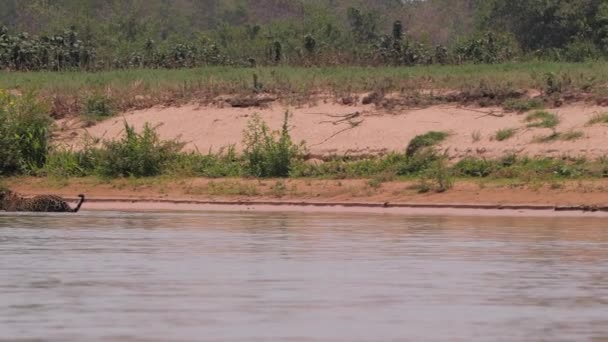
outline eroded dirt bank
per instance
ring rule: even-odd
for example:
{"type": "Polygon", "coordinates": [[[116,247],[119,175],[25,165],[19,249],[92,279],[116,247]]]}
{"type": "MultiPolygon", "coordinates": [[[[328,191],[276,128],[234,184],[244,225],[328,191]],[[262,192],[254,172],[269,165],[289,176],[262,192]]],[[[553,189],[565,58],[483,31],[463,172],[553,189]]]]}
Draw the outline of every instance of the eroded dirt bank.
{"type": "Polygon", "coordinates": [[[369,105],[348,105],[321,102],[311,106],[295,107],[275,104],[266,108],[242,108],[190,105],[166,108],[160,107],[129,112],[87,128],[80,128],[81,124],[74,119],[58,121],[61,131],[57,143],[76,147],[85,135],[112,140],[122,134],[125,120],[139,129],[147,122],[156,127],[162,138],[167,139],[177,138],[186,143],[186,150],[197,150],[203,153],[210,151],[217,152],[222,148],[234,144],[240,150],[244,130],[253,113],[258,113],[274,129],[280,129],[286,109],[292,113],[290,124],[292,136],[295,141],[305,141],[312,156],[348,155],[373,155],[396,151],[402,152],[413,137],[431,131],[446,131],[452,134],[440,147],[452,157],[470,156],[492,158],[514,153],[532,156],[584,156],[592,158],[608,155],[608,126],[587,124],[594,115],[608,111],[608,107],[581,104],[570,104],[563,107],[546,110],[558,115],[561,121],[555,130],[544,128],[528,128],[524,114],[505,111],[499,108],[481,108],[452,105],[441,105],[420,109],[385,110],[369,105]],[[558,139],[547,142],[535,142],[536,138],[548,136],[555,132],[581,132],[581,137],[567,141],[558,139]],[[494,139],[498,130],[517,129],[513,137],[503,141],[494,139]]]}
{"type": "MultiPolygon", "coordinates": [[[[421,194],[415,188],[416,181],[400,181],[384,183],[378,186],[371,185],[368,180],[298,180],[210,179],[196,178],[176,180],[166,179],[156,179],[136,180],[120,179],[104,182],[94,178],[74,179],[65,182],[55,183],[43,178],[13,178],[6,182],[11,189],[26,195],[55,193],[70,199],[79,193],[85,193],[91,199],[115,199],[128,202],[132,200],[225,203],[274,202],[293,203],[367,203],[375,206],[407,204],[420,204],[493,207],[493,206],[600,207],[608,207],[608,179],[529,185],[512,183],[460,181],[450,191],[443,193],[432,192],[421,194]]],[[[155,204],[149,204],[151,210],[155,204]]]]}

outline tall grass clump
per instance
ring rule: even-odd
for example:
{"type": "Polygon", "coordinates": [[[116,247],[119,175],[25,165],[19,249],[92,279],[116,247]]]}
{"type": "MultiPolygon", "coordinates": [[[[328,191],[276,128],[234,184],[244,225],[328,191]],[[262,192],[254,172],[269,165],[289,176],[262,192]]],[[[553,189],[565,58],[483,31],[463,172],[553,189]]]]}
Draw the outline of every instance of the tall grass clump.
{"type": "Polygon", "coordinates": [[[107,177],[148,177],[160,175],[177,159],[179,152],[184,144],[174,140],[164,141],[159,138],[158,134],[154,128],[148,124],[145,124],[141,133],[135,131],[134,127],[125,122],[125,133],[122,139],[117,141],[107,141],[103,142],[103,147],[97,151],[98,155],[98,159],[95,166],[96,171],[100,176],[107,177]]]}
{"type": "Polygon", "coordinates": [[[608,112],[604,113],[602,113],[594,115],[588,122],[587,125],[590,126],[598,124],[608,124],[608,112]]]}
{"type": "Polygon", "coordinates": [[[544,111],[537,111],[526,116],[526,122],[528,122],[528,128],[555,128],[560,122],[559,117],[555,114],[544,111]]]}
{"type": "Polygon", "coordinates": [[[435,146],[445,140],[449,135],[449,133],[445,132],[432,131],[425,134],[417,136],[411,140],[406,150],[406,156],[411,157],[415,155],[419,151],[426,148],[435,146]]]}
{"type": "Polygon", "coordinates": [[[65,149],[55,149],[49,153],[47,160],[40,174],[55,178],[83,177],[91,175],[95,172],[96,163],[98,159],[99,151],[91,145],[86,145],[83,149],[76,151],[65,149]]]}
{"type": "Polygon", "coordinates": [[[502,129],[496,132],[495,137],[496,140],[499,141],[504,141],[511,138],[515,135],[516,131],[516,129],[510,128],[505,128],[507,129],[502,129]]]}
{"type": "Polygon", "coordinates": [[[104,95],[92,95],[86,99],[85,108],[85,116],[93,119],[98,120],[104,119],[113,116],[114,112],[113,104],[111,99],[104,95]]]}
{"type": "Polygon", "coordinates": [[[541,99],[531,98],[526,98],[524,99],[512,99],[506,100],[503,104],[503,108],[510,111],[514,111],[522,113],[527,112],[531,110],[539,110],[544,108],[544,103],[541,99]]]}
{"type": "Polygon", "coordinates": [[[439,158],[433,162],[429,168],[424,172],[419,180],[418,184],[414,185],[419,193],[426,193],[432,190],[433,191],[439,193],[445,192],[453,188],[454,184],[454,179],[453,170],[447,166],[447,161],[443,158],[439,158]]]}
{"type": "Polygon", "coordinates": [[[0,174],[27,174],[32,173],[44,166],[49,150],[51,119],[47,114],[47,108],[32,95],[14,96],[0,89],[0,174]]]}
{"type": "Polygon", "coordinates": [[[245,175],[243,168],[242,158],[237,155],[235,148],[232,146],[225,150],[221,150],[216,154],[210,152],[206,154],[202,154],[197,152],[192,152],[179,154],[175,162],[170,167],[168,172],[175,175],[192,177],[192,176],[212,178],[231,177],[240,177],[245,175]]]}
{"type": "Polygon", "coordinates": [[[300,158],[304,148],[303,144],[297,145],[293,143],[289,133],[289,113],[286,111],[282,127],[281,132],[272,132],[267,125],[258,114],[254,114],[249,122],[244,134],[243,142],[245,147],[244,151],[245,167],[247,174],[257,177],[288,177],[295,161],[300,158]]]}

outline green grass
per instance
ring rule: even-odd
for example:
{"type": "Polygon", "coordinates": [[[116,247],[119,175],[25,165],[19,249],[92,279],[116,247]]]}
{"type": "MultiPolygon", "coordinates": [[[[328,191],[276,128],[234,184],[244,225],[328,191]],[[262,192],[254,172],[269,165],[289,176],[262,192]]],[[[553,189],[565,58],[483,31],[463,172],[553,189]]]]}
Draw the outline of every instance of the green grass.
{"type": "Polygon", "coordinates": [[[309,68],[284,66],[251,68],[239,67],[210,67],[187,69],[136,69],[94,72],[12,72],[0,71],[0,89],[15,89],[22,93],[35,92],[52,103],[56,110],[82,113],[89,112],[101,117],[134,108],[149,107],[160,104],[184,103],[195,100],[201,102],[209,101],[219,95],[228,94],[255,94],[261,92],[279,94],[284,101],[308,101],[321,91],[340,97],[366,92],[398,92],[420,103],[434,103],[454,101],[473,102],[484,105],[504,105],[513,110],[522,111],[541,107],[541,100],[518,98],[518,91],[530,89],[541,91],[547,87],[545,75],[552,74],[569,80],[569,90],[584,89],[602,96],[601,87],[594,87],[608,82],[608,62],[599,61],[579,64],[569,63],[537,62],[513,63],[490,65],[440,65],[405,67],[315,67],[309,68]],[[458,91],[461,95],[457,96],[442,95],[445,89],[458,91]],[[107,94],[103,100],[95,99],[98,94],[107,94]]]}
{"type": "Polygon", "coordinates": [[[536,109],[544,109],[544,102],[540,99],[530,99],[526,98],[524,99],[509,99],[503,103],[503,107],[507,110],[521,112],[521,113],[536,109]]]}
{"type": "Polygon", "coordinates": [[[517,130],[513,128],[508,128],[506,129],[502,129],[496,132],[495,137],[496,140],[499,141],[503,141],[512,138],[515,134],[517,130]]]}
{"type": "Polygon", "coordinates": [[[608,124],[608,112],[604,113],[599,113],[595,115],[588,121],[587,125],[592,126],[590,125],[603,124],[608,124]]]}
{"type": "Polygon", "coordinates": [[[550,135],[537,137],[533,139],[533,142],[538,143],[548,143],[556,141],[572,141],[580,139],[584,137],[584,132],[571,130],[567,132],[554,132],[550,135]]]}
{"type": "Polygon", "coordinates": [[[532,128],[555,128],[561,122],[557,115],[544,111],[537,111],[526,116],[525,122],[529,122],[528,123],[527,127],[532,128]]]}
{"type": "Polygon", "coordinates": [[[589,79],[594,79],[597,83],[608,81],[608,62],[572,63],[528,62],[493,65],[422,66],[408,67],[316,67],[312,68],[284,67],[241,68],[231,67],[209,67],[189,69],[164,70],[160,69],[140,69],[94,72],[0,72],[0,88],[56,92],[80,92],[93,90],[120,89],[128,91],[139,90],[146,93],[170,89],[200,89],[205,88],[224,91],[254,89],[253,74],[258,75],[258,81],[267,91],[280,90],[302,91],[308,89],[326,88],[336,91],[369,91],[384,86],[394,90],[405,89],[465,89],[479,86],[480,81],[489,86],[500,84],[519,89],[543,89],[545,80],[542,76],[549,73],[570,75],[574,86],[582,86],[589,83],[589,79]]]}
{"type": "Polygon", "coordinates": [[[421,135],[419,135],[412,139],[408,145],[406,151],[406,155],[411,157],[420,151],[425,148],[432,147],[440,143],[446,139],[449,135],[449,133],[445,132],[432,131],[421,135]]]}

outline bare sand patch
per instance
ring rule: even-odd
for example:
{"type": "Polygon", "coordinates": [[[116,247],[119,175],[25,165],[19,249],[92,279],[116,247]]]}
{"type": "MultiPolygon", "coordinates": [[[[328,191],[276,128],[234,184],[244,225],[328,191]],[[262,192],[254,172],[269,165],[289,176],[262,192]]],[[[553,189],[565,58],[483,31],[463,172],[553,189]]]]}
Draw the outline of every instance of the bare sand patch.
{"type": "Polygon", "coordinates": [[[452,135],[440,146],[454,158],[469,156],[493,158],[513,153],[531,156],[582,156],[594,158],[608,154],[608,127],[600,125],[590,126],[585,125],[594,114],[607,111],[608,107],[590,106],[583,104],[569,105],[549,111],[558,115],[561,121],[556,130],[560,132],[579,131],[584,134],[581,138],[570,141],[559,140],[536,144],[534,139],[554,133],[551,129],[528,128],[523,114],[508,113],[499,108],[477,108],[452,105],[440,105],[420,109],[386,110],[378,109],[372,105],[347,105],[332,103],[320,103],[304,107],[290,107],[276,104],[266,108],[241,108],[189,105],[180,107],[156,108],[132,111],[87,128],[73,128],[73,122],[67,121],[58,122],[64,129],[60,143],[70,146],[79,146],[82,137],[88,134],[95,138],[114,139],[122,134],[125,120],[139,130],[146,122],[155,126],[163,139],[177,138],[186,143],[186,150],[197,150],[204,153],[209,151],[216,152],[233,144],[238,150],[242,149],[241,139],[248,121],[254,113],[259,113],[272,129],[280,129],[286,109],[292,114],[290,123],[292,136],[296,142],[305,141],[312,156],[349,155],[377,155],[395,151],[402,152],[413,137],[431,131],[448,131],[452,135]],[[497,131],[507,128],[517,129],[513,137],[503,141],[494,140],[497,131]]]}

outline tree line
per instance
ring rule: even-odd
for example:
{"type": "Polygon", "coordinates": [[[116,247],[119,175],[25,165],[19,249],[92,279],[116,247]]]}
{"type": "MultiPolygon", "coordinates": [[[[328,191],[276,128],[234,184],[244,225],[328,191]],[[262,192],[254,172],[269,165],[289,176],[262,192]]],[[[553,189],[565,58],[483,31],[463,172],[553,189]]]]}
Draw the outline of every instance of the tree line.
{"type": "Polygon", "coordinates": [[[177,68],[216,65],[252,66],[261,65],[394,65],[401,66],[434,64],[495,63],[535,58],[563,61],[580,61],[604,58],[608,52],[608,0],[383,0],[369,1],[323,0],[302,1],[298,0],[236,0],[230,1],[208,0],[136,0],[114,1],[88,0],[5,0],[6,4],[0,8],[0,68],[7,70],[48,70],[130,68],[177,68]]]}

